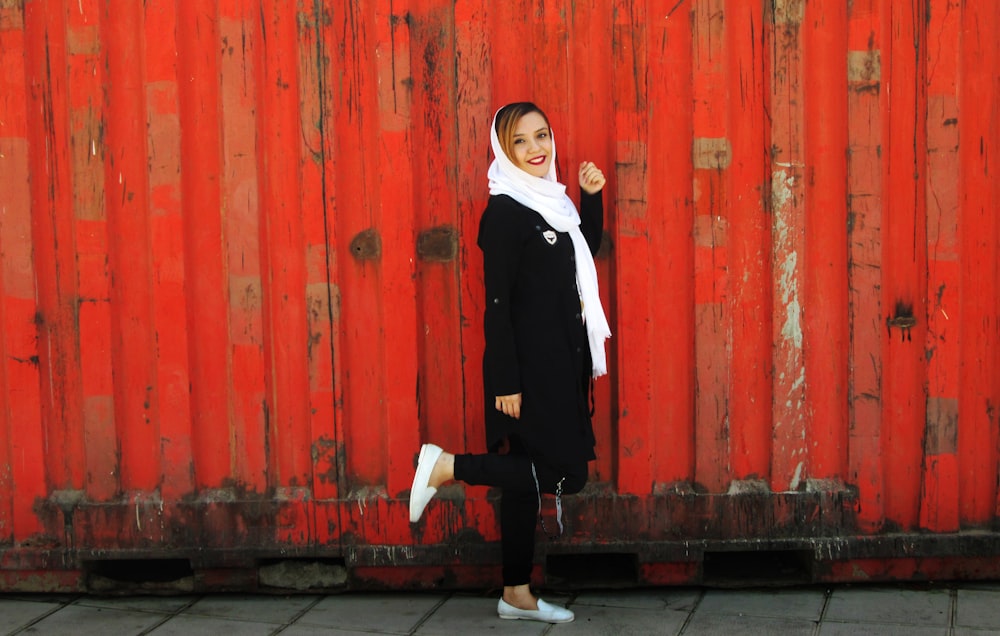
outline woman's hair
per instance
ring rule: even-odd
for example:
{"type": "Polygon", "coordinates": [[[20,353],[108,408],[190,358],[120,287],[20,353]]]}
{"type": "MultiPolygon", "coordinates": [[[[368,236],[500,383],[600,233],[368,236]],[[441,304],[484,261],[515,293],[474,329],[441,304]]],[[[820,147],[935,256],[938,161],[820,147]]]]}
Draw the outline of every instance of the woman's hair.
{"type": "Polygon", "coordinates": [[[530,102],[518,102],[505,105],[496,115],[496,131],[500,146],[509,159],[513,160],[513,143],[515,130],[518,122],[524,115],[534,112],[540,114],[548,126],[550,122],[544,112],[537,106],[530,102]]]}

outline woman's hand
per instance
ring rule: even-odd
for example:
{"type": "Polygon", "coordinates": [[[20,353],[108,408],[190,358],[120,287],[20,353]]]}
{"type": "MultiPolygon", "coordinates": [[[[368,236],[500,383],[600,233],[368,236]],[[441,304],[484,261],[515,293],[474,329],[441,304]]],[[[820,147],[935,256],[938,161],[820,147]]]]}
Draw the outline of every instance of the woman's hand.
{"type": "Polygon", "coordinates": [[[602,171],[592,162],[584,162],[580,164],[579,173],[579,180],[581,188],[589,194],[594,194],[602,190],[606,182],[606,179],[602,171]]]}
{"type": "Polygon", "coordinates": [[[496,396],[495,401],[495,408],[507,415],[515,419],[519,419],[520,413],[522,394],[518,393],[516,394],[501,396],[496,396]]]}

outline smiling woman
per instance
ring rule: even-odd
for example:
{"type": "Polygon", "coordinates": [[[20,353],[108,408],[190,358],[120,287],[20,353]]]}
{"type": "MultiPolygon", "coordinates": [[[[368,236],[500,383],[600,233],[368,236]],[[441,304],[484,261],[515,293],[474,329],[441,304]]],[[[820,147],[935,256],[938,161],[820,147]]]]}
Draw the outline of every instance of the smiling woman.
{"type": "Polygon", "coordinates": [[[550,129],[546,120],[540,112],[528,112],[518,120],[513,135],[511,149],[504,149],[514,165],[535,177],[543,178],[547,175],[549,167],[552,163],[553,147],[550,129]]]}
{"type": "Polygon", "coordinates": [[[555,623],[573,621],[573,613],[535,598],[529,587],[534,551],[534,536],[543,492],[556,495],[557,519],[562,532],[561,495],[579,492],[588,480],[588,462],[594,459],[595,441],[588,404],[590,379],[606,373],[604,343],[610,332],[600,299],[593,257],[600,244],[603,227],[603,174],[591,161],[580,164],[581,210],[580,214],[555,176],[555,146],[547,118],[533,103],[511,103],[497,112],[490,135],[495,160],[488,170],[491,197],[480,223],[478,243],[483,252],[487,304],[484,319],[486,346],[483,364],[484,393],[487,397],[485,420],[489,454],[451,454],[430,443],[422,447],[410,497],[410,522],[417,522],[438,487],[451,479],[502,488],[501,531],[504,593],[497,606],[500,618],[537,620],[555,623]]]}

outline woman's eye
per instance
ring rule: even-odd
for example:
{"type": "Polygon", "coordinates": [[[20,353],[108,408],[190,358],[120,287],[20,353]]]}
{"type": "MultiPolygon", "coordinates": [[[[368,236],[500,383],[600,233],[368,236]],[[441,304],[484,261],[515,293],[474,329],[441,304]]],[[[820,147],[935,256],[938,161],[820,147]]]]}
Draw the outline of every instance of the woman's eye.
{"type": "Polygon", "coordinates": [[[525,140],[520,138],[514,140],[514,144],[516,145],[524,143],[525,140]]]}

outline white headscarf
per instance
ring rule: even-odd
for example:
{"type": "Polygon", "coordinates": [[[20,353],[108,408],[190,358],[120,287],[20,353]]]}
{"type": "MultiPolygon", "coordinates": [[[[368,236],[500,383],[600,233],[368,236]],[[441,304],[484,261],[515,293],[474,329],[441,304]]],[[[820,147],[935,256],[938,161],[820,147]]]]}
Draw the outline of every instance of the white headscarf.
{"type": "Polygon", "coordinates": [[[498,110],[490,130],[492,150],[495,158],[488,170],[490,195],[507,195],[541,215],[548,224],[557,231],[569,234],[574,247],[578,290],[582,304],[593,366],[592,373],[595,378],[608,373],[604,341],[612,335],[600,298],[596,267],[588,245],[580,229],[580,217],[575,206],[565,192],[565,186],[556,180],[556,166],[555,143],[553,138],[550,166],[547,175],[543,178],[536,177],[515,166],[501,147],[496,130],[496,118],[500,111],[498,110]]]}

